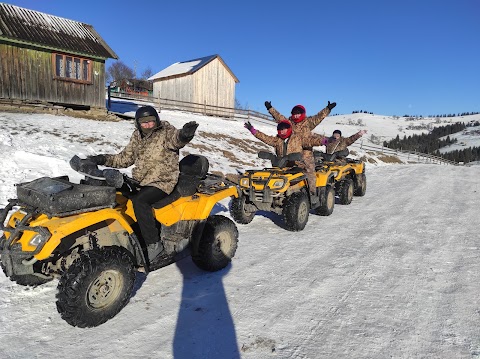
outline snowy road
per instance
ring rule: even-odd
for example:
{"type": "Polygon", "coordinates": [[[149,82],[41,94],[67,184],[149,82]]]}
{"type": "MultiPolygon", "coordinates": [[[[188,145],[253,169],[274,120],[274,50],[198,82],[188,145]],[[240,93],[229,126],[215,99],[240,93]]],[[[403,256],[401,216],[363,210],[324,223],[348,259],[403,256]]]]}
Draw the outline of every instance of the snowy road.
{"type": "Polygon", "coordinates": [[[350,206],[337,205],[331,217],[311,216],[305,230],[296,234],[281,229],[281,218],[261,212],[250,225],[239,225],[240,244],[232,266],[219,273],[205,273],[195,268],[189,259],[139,278],[135,295],[125,309],[114,318],[100,327],[88,329],[73,328],[60,319],[55,308],[55,283],[32,289],[26,289],[9,282],[2,274],[0,278],[0,357],[5,358],[44,357],[114,357],[159,358],[466,358],[480,357],[480,304],[478,298],[480,287],[480,240],[478,234],[478,207],[480,203],[479,167],[470,168],[430,165],[400,165],[372,168],[367,172],[368,186],[366,197],[356,197],[350,206]]]}

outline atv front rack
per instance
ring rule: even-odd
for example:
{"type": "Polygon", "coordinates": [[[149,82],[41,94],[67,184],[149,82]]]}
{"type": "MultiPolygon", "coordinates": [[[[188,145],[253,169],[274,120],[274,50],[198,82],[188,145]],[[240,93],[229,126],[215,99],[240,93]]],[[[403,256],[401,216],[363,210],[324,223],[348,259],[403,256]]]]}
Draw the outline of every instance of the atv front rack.
{"type": "Polygon", "coordinates": [[[37,210],[37,209],[23,205],[16,200],[9,200],[9,204],[4,209],[0,210],[0,230],[4,232],[0,238],[0,253],[14,253],[18,256],[26,257],[30,257],[39,253],[45,244],[51,236],[51,234],[47,228],[38,226],[36,227],[31,227],[26,224],[40,213],[37,210]],[[36,237],[38,241],[36,245],[36,249],[33,251],[26,251],[22,249],[22,245],[18,241],[23,235],[24,231],[36,232],[37,234],[32,238],[36,237]],[[19,221],[15,223],[15,227],[9,227],[4,225],[7,216],[14,206],[21,206],[24,213],[25,211],[25,216],[19,221]],[[5,233],[9,234],[8,239],[5,233]]]}

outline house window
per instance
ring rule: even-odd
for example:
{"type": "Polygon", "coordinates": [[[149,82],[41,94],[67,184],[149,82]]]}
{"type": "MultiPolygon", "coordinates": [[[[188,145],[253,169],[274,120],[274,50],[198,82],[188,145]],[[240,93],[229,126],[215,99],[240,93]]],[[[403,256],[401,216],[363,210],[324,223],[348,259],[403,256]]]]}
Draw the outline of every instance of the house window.
{"type": "Polygon", "coordinates": [[[59,54],[53,54],[53,59],[55,75],[55,78],[58,79],[77,82],[87,83],[91,83],[91,70],[92,64],[91,60],[75,57],[69,55],[59,54]]]}

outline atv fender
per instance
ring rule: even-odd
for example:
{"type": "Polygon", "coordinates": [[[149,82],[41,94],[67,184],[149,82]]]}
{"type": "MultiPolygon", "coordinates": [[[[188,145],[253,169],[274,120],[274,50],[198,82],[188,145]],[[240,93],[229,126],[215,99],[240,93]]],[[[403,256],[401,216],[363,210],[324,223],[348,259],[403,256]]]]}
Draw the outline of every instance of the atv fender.
{"type": "Polygon", "coordinates": [[[170,204],[158,209],[154,209],[156,219],[163,225],[170,226],[182,220],[205,220],[210,214],[216,203],[228,197],[233,197],[237,198],[239,194],[237,187],[233,186],[223,190],[219,191],[213,194],[208,194],[198,193],[192,196],[187,197],[183,197],[170,204]]]}
{"type": "MultiPolygon", "coordinates": [[[[114,209],[107,208],[97,211],[84,213],[68,217],[56,217],[49,219],[45,215],[41,215],[30,223],[30,227],[39,227],[47,230],[51,235],[48,241],[41,243],[36,247],[31,245],[30,241],[36,233],[26,229],[18,241],[21,245],[23,256],[30,254],[38,260],[43,260],[49,257],[62,242],[62,239],[75,233],[95,226],[101,222],[106,222],[110,232],[114,233],[119,231],[126,232],[130,236],[133,232],[131,225],[121,213],[114,209]]],[[[12,226],[18,212],[9,220],[12,226]]]]}

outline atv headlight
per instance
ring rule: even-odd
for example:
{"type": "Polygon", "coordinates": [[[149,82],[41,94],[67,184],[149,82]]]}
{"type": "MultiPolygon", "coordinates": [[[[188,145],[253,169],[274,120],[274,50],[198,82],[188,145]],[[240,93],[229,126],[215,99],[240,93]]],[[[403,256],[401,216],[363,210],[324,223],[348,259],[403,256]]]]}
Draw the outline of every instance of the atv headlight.
{"type": "Polygon", "coordinates": [[[271,185],[271,188],[274,189],[278,189],[283,188],[283,187],[285,184],[285,180],[283,179],[279,179],[275,180],[271,185]]]}
{"type": "Polygon", "coordinates": [[[29,245],[35,247],[42,243],[43,239],[43,238],[42,234],[37,234],[29,241],[29,245]]]}
{"type": "Polygon", "coordinates": [[[245,187],[249,187],[249,179],[247,178],[241,178],[239,184],[240,182],[240,186],[245,187]]]}

